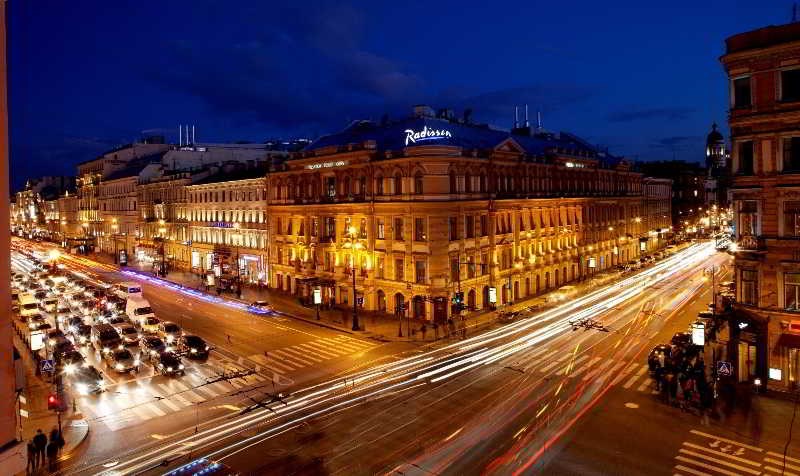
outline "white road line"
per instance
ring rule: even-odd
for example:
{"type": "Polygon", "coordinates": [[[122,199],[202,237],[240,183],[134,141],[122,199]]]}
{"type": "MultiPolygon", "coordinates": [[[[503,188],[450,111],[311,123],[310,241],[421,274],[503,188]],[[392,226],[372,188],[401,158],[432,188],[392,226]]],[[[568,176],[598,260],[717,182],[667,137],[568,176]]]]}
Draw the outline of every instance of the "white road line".
{"type": "Polygon", "coordinates": [[[682,465],[676,465],[674,469],[676,469],[697,476],[714,476],[709,473],[702,472],[682,465]]]}
{"type": "Polygon", "coordinates": [[[160,409],[156,403],[151,403],[147,405],[147,408],[152,412],[156,414],[156,416],[162,416],[166,415],[166,411],[165,413],[161,408],[160,409]]]}
{"type": "Polygon", "coordinates": [[[569,362],[560,370],[555,374],[560,376],[564,375],[567,370],[571,366],[572,369],[574,369],[582,362],[587,359],[588,359],[588,355],[582,355],[577,358],[573,361],[571,363],[569,362]]]}
{"type": "Polygon", "coordinates": [[[626,376],[631,373],[634,369],[640,365],[639,363],[632,363],[628,366],[621,372],[619,374],[614,380],[611,385],[616,385],[626,376]]]}
{"type": "Polygon", "coordinates": [[[144,404],[140,406],[136,406],[131,408],[130,410],[133,411],[140,420],[148,420],[154,417],[153,416],[153,415],[146,411],[144,404]]]}
{"type": "Polygon", "coordinates": [[[762,464],[753,461],[720,451],[699,445],[688,442],[684,442],[683,445],[691,448],[710,453],[719,456],[728,458],[742,463],[749,464],[756,467],[760,467],[762,464]]]}
{"type": "Polygon", "coordinates": [[[597,374],[601,372],[612,363],[614,362],[613,359],[606,359],[605,361],[588,373],[583,377],[583,381],[587,381],[590,379],[594,378],[597,374]]]}
{"type": "Polygon", "coordinates": [[[649,369],[646,365],[643,365],[636,373],[634,376],[630,377],[628,381],[623,385],[623,388],[627,389],[631,387],[636,380],[646,371],[649,369]]]}
{"type": "Polygon", "coordinates": [[[544,366],[539,369],[539,372],[547,372],[556,366],[557,366],[567,359],[571,356],[571,354],[565,353],[557,359],[544,366]]]}
{"type": "Polygon", "coordinates": [[[298,361],[305,365],[312,366],[315,364],[308,360],[290,354],[282,350],[273,350],[272,353],[279,355],[287,360],[291,362],[298,361]]]}
{"type": "Polygon", "coordinates": [[[784,471],[783,469],[770,466],[764,466],[763,470],[770,472],[778,474],[782,476],[798,476],[798,473],[793,473],[788,471],[784,471]]]}
{"type": "Polygon", "coordinates": [[[177,411],[181,410],[181,407],[168,398],[166,398],[161,400],[160,399],[160,403],[164,405],[173,411],[177,411]]]}
{"type": "Polygon", "coordinates": [[[314,347],[307,344],[300,344],[297,346],[304,348],[308,352],[312,353],[312,354],[322,358],[327,359],[326,360],[338,357],[338,355],[332,353],[321,351],[314,347]]]}
{"type": "Polygon", "coordinates": [[[582,366],[575,371],[570,374],[570,376],[574,378],[578,376],[589,369],[590,368],[596,363],[602,359],[599,357],[594,357],[582,366]]]}
{"type": "Polygon", "coordinates": [[[287,371],[294,371],[295,369],[289,365],[285,363],[280,363],[275,359],[271,358],[266,361],[266,365],[275,371],[281,374],[285,373],[287,371]],[[282,371],[278,369],[285,369],[282,371]]]}
{"type": "MultiPolygon", "coordinates": [[[[767,455],[774,457],[776,457],[782,460],[784,456],[782,455],[784,454],[776,453],[771,451],[767,451],[767,455]]],[[[789,456],[785,456],[787,461],[792,461],[798,463],[800,463],[800,459],[794,458],[789,456]]]]}
{"type": "Polygon", "coordinates": [[[727,476],[740,476],[740,473],[736,473],[732,472],[710,465],[687,458],[680,456],[676,456],[675,459],[679,461],[701,467],[719,473],[723,474],[727,476]]]}
{"type": "Polygon", "coordinates": [[[208,386],[215,389],[219,394],[224,394],[229,392],[230,391],[230,387],[226,384],[220,381],[209,384],[208,386]]]}
{"type": "MultiPolygon", "coordinates": [[[[764,458],[764,461],[769,463],[776,464],[782,467],[784,466],[781,458],[781,460],[775,460],[777,459],[766,457],[768,458],[764,458]]],[[[785,465],[786,469],[791,469],[796,471],[800,470],[800,466],[792,465],[787,462],[785,465]]],[[[787,460],[788,462],[788,458],[787,456],[787,460]]],[[[781,457],[782,458],[782,454],[781,457]]]]}
{"type": "Polygon", "coordinates": [[[184,406],[191,406],[192,402],[186,398],[186,397],[181,394],[176,394],[172,396],[172,399],[177,401],[184,406]]]}
{"type": "Polygon", "coordinates": [[[319,352],[324,354],[326,353],[331,355],[334,357],[340,357],[348,352],[338,349],[333,349],[317,342],[308,342],[303,345],[316,349],[319,352]]]}
{"type": "Polygon", "coordinates": [[[218,394],[215,392],[207,386],[198,386],[193,389],[193,391],[201,395],[205,395],[207,400],[208,399],[215,398],[218,394]]]}
{"type": "Polygon", "coordinates": [[[647,388],[651,387],[654,382],[653,378],[648,377],[637,389],[637,391],[642,392],[644,392],[647,388]]]}
{"type": "Polygon", "coordinates": [[[290,347],[280,349],[281,353],[282,352],[299,355],[303,358],[311,360],[318,363],[323,362],[324,359],[322,359],[309,355],[308,351],[302,351],[294,349],[290,347]]]}
{"type": "Polygon", "coordinates": [[[373,347],[378,344],[376,344],[347,336],[337,336],[338,339],[346,341],[350,344],[365,347],[363,348],[373,347]]]}
{"type": "Polygon", "coordinates": [[[162,391],[160,396],[165,397],[166,397],[174,393],[174,390],[170,388],[165,384],[153,384],[162,391]]]}
{"type": "Polygon", "coordinates": [[[765,451],[761,448],[753,446],[733,440],[713,435],[696,430],[690,430],[690,433],[707,438],[714,440],[717,440],[733,444],[758,452],[762,452],[765,451]]]}
{"type": "Polygon", "coordinates": [[[604,382],[608,380],[614,373],[618,371],[620,367],[624,366],[627,363],[623,361],[619,361],[612,367],[604,373],[600,380],[604,382]]]}
{"type": "Polygon", "coordinates": [[[741,471],[743,471],[750,474],[759,475],[762,473],[757,470],[739,465],[731,462],[716,458],[703,454],[685,449],[681,448],[678,453],[689,455],[693,457],[708,461],[714,463],[729,467],[741,471]]]}

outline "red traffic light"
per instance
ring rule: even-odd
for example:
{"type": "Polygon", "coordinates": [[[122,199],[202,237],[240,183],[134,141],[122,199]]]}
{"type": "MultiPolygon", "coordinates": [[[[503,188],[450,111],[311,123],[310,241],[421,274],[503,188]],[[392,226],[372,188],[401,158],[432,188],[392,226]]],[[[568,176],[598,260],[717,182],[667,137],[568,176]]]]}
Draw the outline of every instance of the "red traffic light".
{"type": "Polygon", "coordinates": [[[48,397],[48,409],[51,410],[59,410],[60,407],[58,399],[56,395],[51,393],[48,397]]]}

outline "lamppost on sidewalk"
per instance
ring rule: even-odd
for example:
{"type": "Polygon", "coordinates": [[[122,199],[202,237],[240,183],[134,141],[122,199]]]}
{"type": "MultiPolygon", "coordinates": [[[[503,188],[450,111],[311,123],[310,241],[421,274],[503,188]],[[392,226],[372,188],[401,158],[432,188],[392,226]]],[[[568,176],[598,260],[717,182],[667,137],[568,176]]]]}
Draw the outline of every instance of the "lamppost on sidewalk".
{"type": "Polygon", "coordinates": [[[359,256],[358,252],[363,249],[363,243],[357,238],[357,231],[355,227],[351,226],[348,230],[345,239],[344,248],[352,250],[352,264],[351,268],[352,276],[353,298],[353,319],[352,330],[356,331],[360,329],[358,318],[358,302],[356,284],[356,266],[359,256]]]}

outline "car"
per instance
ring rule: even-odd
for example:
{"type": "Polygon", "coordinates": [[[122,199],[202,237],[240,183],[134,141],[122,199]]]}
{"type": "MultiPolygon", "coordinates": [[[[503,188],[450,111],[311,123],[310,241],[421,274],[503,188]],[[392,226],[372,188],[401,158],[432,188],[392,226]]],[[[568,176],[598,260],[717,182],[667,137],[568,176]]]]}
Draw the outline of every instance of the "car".
{"type": "Polygon", "coordinates": [[[63,353],[62,357],[62,363],[65,374],[72,375],[81,367],[88,365],[85,360],[82,354],[74,349],[63,353]]]}
{"type": "Polygon", "coordinates": [[[107,324],[97,324],[91,328],[91,340],[97,350],[102,351],[103,354],[109,354],[113,350],[118,349],[120,350],[124,348],[120,336],[112,326],[107,324]]]}
{"type": "Polygon", "coordinates": [[[81,323],[75,326],[70,331],[72,335],[72,340],[75,345],[85,345],[90,343],[91,335],[91,329],[92,329],[90,325],[81,323]]]}
{"type": "Polygon", "coordinates": [[[671,344],[680,347],[684,348],[692,344],[692,336],[691,332],[679,332],[674,334],[671,340],[671,344]]]}
{"type": "Polygon", "coordinates": [[[158,355],[166,350],[165,344],[159,337],[150,335],[152,336],[144,336],[140,338],[139,346],[140,348],[140,355],[148,359],[148,361],[158,356],[158,355]]]}
{"type": "Polygon", "coordinates": [[[117,312],[125,312],[125,300],[115,295],[111,295],[106,298],[105,306],[107,310],[117,312]]]}
{"type": "Polygon", "coordinates": [[[173,322],[169,321],[162,321],[158,326],[158,333],[164,340],[168,346],[177,345],[177,340],[181,337],[182,333],[180,326],[173,322]]]}
{"type": "Polygon", "coordinates": [[[141,328],[144,333],[157,334],[159,329],[159,325],[161,321],[155,317],[148,317],[141,322],[141,328]]]}
{"type": "Polygon", "coordinates": [[[51,326],[47,322],[44,317],[40,314],[28,315],[27,319],[28,325],[30,330],[38,330],[47,328],[48,330],[51,326]]]}
{"type": "Polygon", "coordinates": [[[184,335],[180,338],[178,348],[190,358],[207,358],[209,354],[210,348],[206,342],[201,337],[194,335],[184,335]]]}
{"type": "Polygon", "coordinates": [[[112,368],[119,373],[124,373],[134,371],[138,371],[140,364],[140,360],[134,356],[128,349],[116,349],[105,354],[104,357],[106,365],[112,368]]]}
{"type": "Polygon", "coordinates": [[[34,297],[38,300],[41,301],[45,299],[48,295],[48,292],[44,290],[39,289],[34,293],[34,297]]]}
{"type": "Polygon", "coordinates": [[[87,395],[90,393],[98,393],[105,390],[105,386],[102,372],[98,371],[95,367],[92,366],[78,367],[72,377],[73,385],[79,395],[87,395]]]}
{"type": "Polygon", "coordinates": [[[57,359],[67,353],[75,350],[73,343],[64,336],[62,336],[55,339],[48,340],[48,344],[46,347],[53,357],[57,359]]]}
{"type": "Polygon", "coordinates": [[[57,311],[58,305],[58,299],[54,297],[48,297],[40,302],[40,307],[44,312],[53,313],[57,311]]]}
{"type": "Polygon", "coordinates": [[[60,315],[67,314],[69,314],[71,311],[70,307],[65,303],[63,302],[57,306],[56,313],[60,315]]]}
{"type": "Polygon", "coordinates": [[[274,308],[266,301],[262,300],[258,300],[253,302],[247,306],[247,310],[254,313],[259,314],[265,314],[271,312],[274,308]]]}
{"type": "Polygon", "coordinates": [[[124,345],[128,346],[131,345],[138,345],[140,340],[140,336],[138,330],[131,324],[127,323],[123,323],[114,326],[117,331],[121,337],[124,345]]]}
{"type": "Polygon", "coordinates": [[[164,375],[176,375],[185,373],[184,366],[181,362],[180,358],[175,354],[171,352],[167,351],[160,353],[154,364],[154,370],[164,375]]]}
{"type": "Polygon", "coordinates": [[[119,314],[112,314],[104,318],[105,322],[114,326],[125,324],[129,323],[129,321],[125,315],[119,314]]]}
{"type": "Polygon", "coordinates": [[[84,323],[83,317],[75,316],[70,316],[62,319],[61,321],[68,332],[73,332],[75,327],[84,323]]]}

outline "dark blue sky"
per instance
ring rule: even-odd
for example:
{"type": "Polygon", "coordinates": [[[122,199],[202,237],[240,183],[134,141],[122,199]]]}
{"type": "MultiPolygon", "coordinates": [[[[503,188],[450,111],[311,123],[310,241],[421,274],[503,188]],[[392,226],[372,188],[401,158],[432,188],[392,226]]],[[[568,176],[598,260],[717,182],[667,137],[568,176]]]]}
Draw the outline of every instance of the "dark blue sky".
{"type": "Polygon", "coordinates": [[[20,186],[25,178],[46,174],[75,174],[75,163],[140,136],[143,131],[161,131],[176,142],[178,124],[196,123],[198,141],[262,141],[274,137],[311,137],[340,129],[353,119],[406,115],[412,104],[424,103],[461,110],[471,106],[476,120],[509,128],[515,104],[529,104],[532,116],[541,109],[546,129],[570,131],[609,148],[611,152],[643,160],[671,158],[702,160],[704,137],[713,121],[725,124],[727,87],[719,60],[727,35],[790,20],[791,2],[674,1],[670,2],[474,2],[438,0],[418,2],[288,2],[285,6],[263,1],[196,0],[189,2],[14,0],[10,1],[10,122],[13,186],[20,186]]]}

